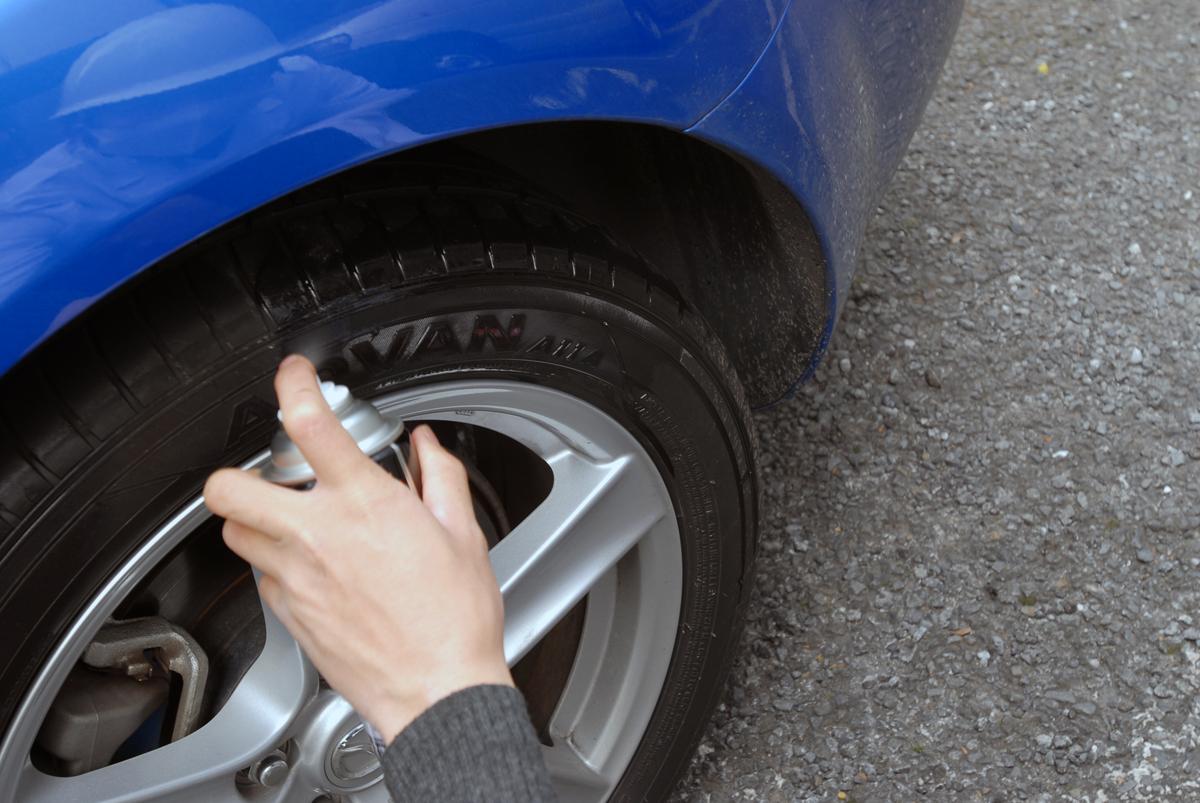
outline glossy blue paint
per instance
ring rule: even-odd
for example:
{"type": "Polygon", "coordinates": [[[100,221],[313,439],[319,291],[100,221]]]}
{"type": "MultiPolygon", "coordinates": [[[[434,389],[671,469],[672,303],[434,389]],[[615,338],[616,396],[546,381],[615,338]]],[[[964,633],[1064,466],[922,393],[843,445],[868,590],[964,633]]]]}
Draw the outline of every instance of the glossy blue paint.
{"type": "Polygon", "coordinates": [[[815,228],[826,258],[827,320],[820,348],[811,358],[808,368],[786,395],[811,376],[825,350],[844,296],[838,290],[848,285],[858,258],[858,249],[869,217],[914,133],[950,47],[963,6],[962,0],[794,0],[777,32],[756,67],[729,97],[688,132],[746,156],[775,174],[799,198],[815,228]]]}
{"type": "Polygon", "coordinates": [[[41,339],[138,271],[199,236],[290,190],[355,164],[417,144],[491,127],[565,119],[631,120],[686,130],[743,154],[778,175],[808,209],[830,257],[830,326],[869,210],[907,140],[949,41],[961,0],[795,0],[785,15],[785,0],[590,0],[572,4],[541,0],[266,0],[200,4],[183,0],[11,0],[0,6],[0,369],[6,370],[41,339]]]}

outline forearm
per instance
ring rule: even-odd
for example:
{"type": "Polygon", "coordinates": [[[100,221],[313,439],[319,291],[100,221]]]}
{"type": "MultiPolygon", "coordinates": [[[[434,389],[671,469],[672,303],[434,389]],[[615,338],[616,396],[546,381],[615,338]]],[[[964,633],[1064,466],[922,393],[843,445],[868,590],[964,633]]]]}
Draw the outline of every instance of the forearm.
{"type": "Polygon", "coordinates": [[[420,715],[392,741],[382,757],[386,783],[394,803],[444,801],[455,803],[471,801],[529,801],[536,803],[555,800],[538,741],[530,723],[524,699],[514,687],[498,685],[479,685],[451,694],[420,715]]]}

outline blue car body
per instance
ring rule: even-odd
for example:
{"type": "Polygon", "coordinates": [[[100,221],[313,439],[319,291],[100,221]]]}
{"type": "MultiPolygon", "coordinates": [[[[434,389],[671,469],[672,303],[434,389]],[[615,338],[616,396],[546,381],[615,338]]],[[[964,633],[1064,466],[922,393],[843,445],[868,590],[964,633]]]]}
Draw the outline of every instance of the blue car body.
{"type": "Polygon", "coordinates": [[[0,8],[0,371],[5,371],[54,331],[145,268],[207,232],[291,191],[380,156],[469,133],[536,122],[625,121],[663,127],[718,146],[777,178],[802,207],[820,244],[824,279],[822,341],[804,360],[811,370],[828,338],[870,212],[909,140],[949,47],[962,0],[588,0],[574,4],[536,0],[266,0],[202,4],[175,0],[13,0],[0,8]]]}

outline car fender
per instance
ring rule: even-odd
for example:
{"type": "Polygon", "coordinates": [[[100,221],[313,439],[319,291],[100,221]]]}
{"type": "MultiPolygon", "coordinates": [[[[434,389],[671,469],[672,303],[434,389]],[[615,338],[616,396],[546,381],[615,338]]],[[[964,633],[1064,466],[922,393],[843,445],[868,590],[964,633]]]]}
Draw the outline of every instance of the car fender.
{"type": "MultiPolygon", "coordinates": [[[[859,257],[859,248],[872,212],[913,137],[948,54],[963,10],[963,0],[846,0],[793,0],[760,60],[735,91],[686,132],[742,156],[785,185],[799,203],[818,238],[824,262],[823,326],[815,348],[801,356],[806,363],[782,398],[790,397],[801,383],[810,377],[824,354],[859,257]]],[[[791,305],[796,311],[813,300],[764,296],[764,304],[791,305]]],[[[781,350],[764,332],[762,351],[781,350]]]]}
{"type": "Polygon", "coordinates": [[[629,120],[683,129],[720,104],[750,70],[782,18],[784,0],[598,0],[579,5],[526,0],[498,3],[475,0],[272,0],[254,3],[162,3],[157,0],[111,0],[105,3],[46,2],[10,4],[0,11],[0,317],[6,324],[0,344],[0,372],[116,286],[185,244],[272,199],[350,166],[418,144],[491,127],[564,119],[629,120]]]}

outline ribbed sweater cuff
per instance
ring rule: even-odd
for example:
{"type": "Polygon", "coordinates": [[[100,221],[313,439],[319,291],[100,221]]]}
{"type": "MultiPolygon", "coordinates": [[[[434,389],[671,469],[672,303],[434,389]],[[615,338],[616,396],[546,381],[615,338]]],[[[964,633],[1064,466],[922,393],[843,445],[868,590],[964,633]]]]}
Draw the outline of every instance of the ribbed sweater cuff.
{"type": "Polygon", "coordinates": [[[435,703],[397,736],[382,756],[386,782],[394,803],[421,801],[481,802],[492,801],[551,801],[555,799],[523,696],[515,688],[501,685],[480,685],[461,690],[435,703]]]}

